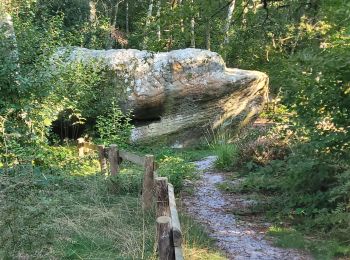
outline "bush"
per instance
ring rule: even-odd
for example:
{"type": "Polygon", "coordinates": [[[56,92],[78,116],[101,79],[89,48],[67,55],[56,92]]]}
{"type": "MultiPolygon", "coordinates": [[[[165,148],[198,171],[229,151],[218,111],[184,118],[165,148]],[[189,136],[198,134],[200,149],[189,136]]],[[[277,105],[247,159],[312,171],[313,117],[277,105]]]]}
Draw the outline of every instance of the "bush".
{"type": "Polygon", "coordinates": [[[350,215],[349,209],[350,193],[350,165],[346,162],[340,160],[336,161],[330,156],[323,156],[309,152],[310,144],[304,144],[296,150],[296,153],[290,155],[284,160],[278,160],[272,161],[264,167],[260,167],[247,178],[241,185],[241,189],[247,191],[253,191],[266,192],[274,194],[271,198],[270,203],[269,212],[276,220],[287,219],[301,228],[307,231],[317,230],[330,239],[334,239],[342,243],[349,241],[350,237],[349,223],[350,215]]]}
{"type": "Polygon", "coordinates": [[[179,192],[183,186],[184,179],[189,179],[194,178],[195,167],[193,163],[184,162],[186,161],[182,158],[176,157],[165,156],[165,158],[160,160],[159,164],[158,175],[160,176],[167,177],[169,182],[174,186],[174,188],[175,192],[179,192]]]}
{"type": "Polygon", "coordinates": [[[131,121],[131,113],[124,114],[116,103],[117,102],[113,101],[110,109],[107,114],[98,116],[96,124],[97,131],[99,135],[102,142],[106,144],[116,144],[120,147],[124,147],[128,144],[132,128],[131,121]]]}
{"type": "Polygon", "coordinates": [[[241,132],[239,137],[235,142],[238,148],[238,153],[236,162],[238,166],[242,166],[247,165],[249,170],[250,170],[257,166],[267,165],[270,161],[275,160],[283,160],[290,152],[290,144],[294,138],[293,133],[289,129],[284,126],[256,127],[252,126],[246,128],[241,132]]]}

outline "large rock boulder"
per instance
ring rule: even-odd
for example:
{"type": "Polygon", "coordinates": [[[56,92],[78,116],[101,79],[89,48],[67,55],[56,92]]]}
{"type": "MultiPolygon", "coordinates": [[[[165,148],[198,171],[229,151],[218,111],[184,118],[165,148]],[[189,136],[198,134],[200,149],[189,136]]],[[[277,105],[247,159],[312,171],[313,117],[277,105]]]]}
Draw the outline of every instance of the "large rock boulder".
{"type": "Polygon", "coordinates": [[[216,53],[210,51],[197,49],[184,49],[161,53],[156,53],[131,49],[111,50],[92,50],[81,48],[74,48],[69,53],[69,61],[81,61],[86,63],[92,60],[96,60],[103,64],[113,73],[109,73],[114,88],[118,89],[118,99],[123,109],[132,109],[136,121],[145,122],[134,129],[131,137],[133,142],[157,142],[164,141],[177,147],[186,146],[193,143],[197,143],[202,136],[218,129],[229,128],[236,128],[246,123],[260,111],[267,97],[268,85],[268,76],[261,72],[227,68],[222,58],[216,53]]]}

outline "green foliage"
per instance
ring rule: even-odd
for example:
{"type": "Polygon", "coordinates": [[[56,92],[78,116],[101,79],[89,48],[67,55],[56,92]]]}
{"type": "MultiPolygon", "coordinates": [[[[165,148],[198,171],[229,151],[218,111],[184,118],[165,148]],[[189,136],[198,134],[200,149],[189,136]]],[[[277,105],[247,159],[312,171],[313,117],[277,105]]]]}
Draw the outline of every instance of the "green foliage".
{"type": "Polygon", "coordinates": [[[276,238],[275,244],[278,246],[283,247],[301,249],[306,249],[306,243],[304,238],[303,235],[292,229],[282,228],[272,226],[274,227],[269,228],[268,234],[276,238]]]}
{"type": "MultiPolygon", "coordinates": [[[[325,0],[304,2],[295,0],[267,1],[267,6],[263,7],[260,0],[237,0],[229,36],[230,44],[222,45],[227,1],[186,1],[174,6],[163,0],[159,9],[154,5],[151,17],[147,17],[149,1],[121,1],[118,12],[114,14],[115,1],[98,1],[96,8],[97,20],[90,21],[89,1],[82,0],[66,1],[11,0],[1,4],[1,16],[6,11],[13,16],[16,39],[5,37],[3,28],[0,32],[0,138],[1,174],[16,174],[25,172],[29,175],[53,173],[56,177],[63,173],[95,172],[95,164],[77,158],[71,148],[46,146],[51,123],[64,111],[77,116],[80,123],[97,120],[97,126],[102,142],[126,145],[130,132],[130,113],[123,114],[113,101],[118,94],[115,85],[103,80],[109,72],[95,62],[91,64],[74,63],[68,66],[61,60],[52,61],[51,56],[62,46],[76,46],[103,49],[112,35],[114,47],[145,48],[155,51],[161,51],[189,47],[191,43],[190,23],[194,18],[196,47],[205,48],[210,31],[211,49],[224,55],[228,66],[265,71],[270,77],[271,95],[280,99],[277,110],[267,115],[276,122],[288,124],[288,129],[271,133],[253,133],[232,145],[225,144],[227,140],[220,140],[216,147],[219,157],[218,166],[227,169],[235,165],[245,165],[251,173],[241,187],[243,191],[258,191],[274,195],[270,205],[270,213],[280,221],[287,218],[306,232],[318,231],[333,241],[329,255],[348,254],[348,249],[343,244],[349,241],[349,202],[350,108],[350,46],[349,31],[350,3],[346,0],[325,0]],[[160,40],[156,32],[160,27],[160,40]]],[[[36,248],[35,240],[29,239],[31,246],[19,243],[32,236],[46,236],[48,242],[54,232],[40,225],[40,230],[35,230],[40,216],[55,215],[55,206],[47,195],[43,204],[36,196],[31,204],[37,185],[24,181],[31,191],[27,197],[19,193],[19,199],[12,195],[8,197],[18,199],[20,211],[9,209],[9,216],[20,220],[17,228],[11,221],[10,227],[14,229],[4,233],[11,247],[36,248]],[[37,216],[34,209],[35,202],[44,205],[37,216]],[[14,217],[11,212],[20,212],[14,217]],[[22,240],[20,230],[24,231],[22,240]]],[[[162,151],[160,170],[179,189],[193,167],[185,162],[197,157],[199,152],[177,154],[185,159],[173,157],[173,150],[162,151]]],[[[58,254],[58,257],[77,257],[77,254],[92,258],[96,255],[84,255],[83,248],[92,247],[105,249],[100,242],[109,239],[93,232],[70,236],[75,242],[66,247],[67,255],[58,254]]],[[[121,175],[116,180],[115,191],[122,193],[135,193],[134,177],[121,175]]],[[[1,252],[10,258],[26,257],[21,250],[5,253],[1,252]]],[[[17,185],[9,184],[10,189],[16,190],[17,185]]],[[[39,247],[46,252],[50,245],[39,247]]],[[[327,255],[322,248],[319,255],[327,255]]],[[[139,252],[129,257],[140,257],[139,252]]],[[[120,250],[107,243],[114,250],[120,250]]]]}
{"type": "Polygon", "coordinates": [[[222,145],[218,145],[214,146],[214,150],[217,156],[217,160],[215,161],[215,165],[218,169],[225,170],[231,170],[235,162],[237,155],[237,147],[233,144],[220,144],[222,145]]]}
{"type": "MultiPolygon", "coordinates": [[[[100,174],[79,176],[57,175],[35,170],[33,174],[29,174],[25,171],[13,174],[0,174],[0,259],[13,259],[21,257],[40,259],[74,259],[78,258],[111,259],[155,259],[154,240],[156,232],[154,224],[155,219],[154,212],[148,214],[143,211],[139,194],[141,186],[140,180],[142,175],[140,169],[131,169],[129,164],[126,168],[122,168],[119,176],[108,178],[100,174]]],[[[213,249],[213,242],[207,235],[203,228],[187,216],[180,216],[182,230],[184,238],[185,257],[196,257],[200,259],[225,259],[213,249]]]]}
{"type": "Polygon", "coordinates": [[[76,146],[66,146],[68,147],[60,146],[49,146],[45,145],[40,147],[41,149],[37,150],[34,156],[34,167],[39,167],[41,171],[56,175],[86,175],[95,174],[99,168],[99,164],[96,157],[92,156],[82,157],[78,157],[77,149],[76,146]]]}
{"type": "Polygon", "coordinates": [[[242,191],[254,191],[268,193],[273,195],[270,201],[269,213],[277,222],[282,219],[286,219],[297,225],[299,229],[303,230],[308,233],[314,230],[331,240],[337,241],[340,245],[349,240],[349,191],[349,165],[340,161],[334,162],[332,157],[321,156],[303,151],[298,151],[298,153],[292,154],[284,161],[278,160],[270,162],[267,166],[259,168],[248,176],[241,186],[242,191]]]}
{"type": "MultiPolygon", "coordinates": [[[[85,104],[94,98],[88,97],[91,91],[84,92],[83,89],[90,90],[96,86],[100,79],[97,75],[98,67],[79,64],[66,65],[58,62],[54,64],[49,58],[59,45],[68,44],[71,35],[63,30],[61,16],[50,17],[41,23],[37,23],[31,11],[29,17],[22,17],[22,5],[18,16],[13,16],[16,36],[16,46],[13,42],[13,38],[7,38],[7,42],[1,40],[0,53],[0,59],[7,62],[2,63],[0,76],[1,82],[0,90],[4,98],[0,102],[1,133],[0,140],[0,155],[2,164],[8,167],[24,160],[30,162],[39,161],[42,154],[47,152],[45,147],[49,133],[51,122],[56,119],[60,112],[65,109],[72,110],[76,115],[88,105],[85,104]],[[17,53],[16,59],[7,59],[8,47],[15,48],[12,53],[17,53]]],[[[0,38],[5,36],[1,32],[0,38]]]]}
{"type": "Polygon", "coordinates": [[[236,29],[228,54],[228,63],[245,68],[256,69],[266,71],[270,77],[272,96],[277,95],[281,100],[284,110],[288,109],[290,121],[300,133],[313,142],[316,149],[321,153],[332,153],[336,156],[346,157],[349,148],[348,127],[350,123],[348,109],[350,102],[348,90],[349,76],[348,60],[350,44],[348,34],[350,28],[346,22],[349,16],[349,2],[342,0],[335,1],[311,1],[309,5],[303,5],[298,1],[281,1],[288,2],[287,6],[280,8],[280,4],[268,3],[269,13],[260,8],[246,14],[251,26],[243,26],[236,29]]]}
{"type": "Polygon", "coordinates": [[[132,128],[131,121],[131,112],[124,114],[114,101],[113,101],[110,108],[106,115],[101,115],[97,117],[96,125],[97,131],[103,143],[108,144],[116,144],[120,147],[125,147],[129,142],[131,132],[132,128]]]}
{"type": "Polygon", "coordinates": [[[311,239],[307,239],[299,232],[293,229],[287,228],[275,227],[271,227],[267,233],[275,238],[274,243],[278,246],[288,248],[305,249],[311,251],[315,255],[316,259],[334,259],[334,256],[347,255],[349,254],[350,247],[342,244],[336,241],[323,241],[311,239]]]}
{"type": "Polygon", "coordinates": [[[185,160],[179,157],[175,157],[165,156],[164,158],[160,160],[159,165],[158,174],[159,176],[168,177],[168,181],[174,186],[175,192],[179,192],[183,186],[183,183],[185,179],[190,179],[195,177],[194,173],[195,169],[195,167],[193,163],[189,163],[184,161],[185,160]]]}

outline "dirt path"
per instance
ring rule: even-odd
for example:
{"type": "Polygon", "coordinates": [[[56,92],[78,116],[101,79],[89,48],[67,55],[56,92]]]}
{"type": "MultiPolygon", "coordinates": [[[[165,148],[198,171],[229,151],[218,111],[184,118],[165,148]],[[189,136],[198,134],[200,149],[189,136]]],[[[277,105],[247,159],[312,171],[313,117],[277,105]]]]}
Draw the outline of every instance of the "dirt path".
{"type": "Polygon", "coordinates": [[[194,195],[183,195],[183,203],[187,212],[209,229],[211,235],[217,242],[218,247],[224,251],[229,259],[242,260],[240,259],[279,260],[313,259],[307,255],[294,250],[278,248],[271,245],[271,242],[264,239],[264,235],[269,225],[268,223],[255,222],[251,219],[243,221],[228,212],[238,208],[248,208],[254,201],[244,199],[238,195],[234,195],[224,194],[217,188],[217,184],[224,181],[224,175],[213,170],[213,165],[215,161],[216,157],[210,156],[196,162],[197,169],[201,175],[201,180],[196,182],[194,195]]]}

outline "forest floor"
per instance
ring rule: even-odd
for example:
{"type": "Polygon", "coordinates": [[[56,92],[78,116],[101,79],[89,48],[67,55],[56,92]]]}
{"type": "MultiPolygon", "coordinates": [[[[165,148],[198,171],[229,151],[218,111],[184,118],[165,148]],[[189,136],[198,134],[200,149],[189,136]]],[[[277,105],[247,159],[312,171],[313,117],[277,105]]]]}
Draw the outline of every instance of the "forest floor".
{"type": "MultiPolygon", "coordinates": [[[[194,191],[182,194],[182,201],[184,210],[208,229],[209,236],[216,240],[217,246],[227,255],[228,259],[262,259],[269,260],[277,259],[281,260],[298,259],[313,259],[309,254],[293,249],[289,249],[274,247],[272,239],[265,235],[271,227],[271,224],[265,221],[262,216],[254,213],[250,214],[250,209],[256,205],[256,201],[241,194],[228,194],[221,191],[219,187],[226,179],[225,173],[221,173],[214,170],[215,156],[209,156],[201,160],[195,162],[198,173],[202,177],[194,183],[188,184],[194,187],[194,191]]],[[[239,179],[232,181],[237,184],[242,180],[239,179]]]]}

